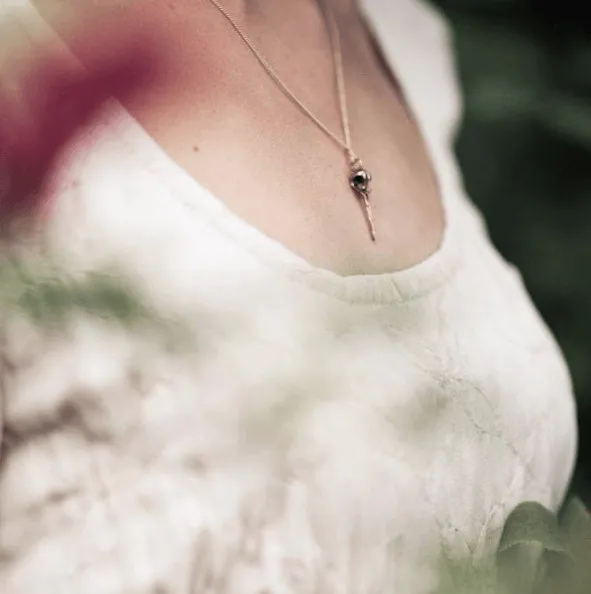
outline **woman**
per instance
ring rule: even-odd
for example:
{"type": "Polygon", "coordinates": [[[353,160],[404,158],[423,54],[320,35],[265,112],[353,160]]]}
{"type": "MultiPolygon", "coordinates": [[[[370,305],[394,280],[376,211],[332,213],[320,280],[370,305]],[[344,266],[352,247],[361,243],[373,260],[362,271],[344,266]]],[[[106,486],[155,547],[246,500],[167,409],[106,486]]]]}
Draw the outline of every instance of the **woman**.
{"type": "Polygon", "coordinates": [[[73,273],[96,270],[113,261],[135,280],[143,295],[163,314],[177,316],[195,337],[189,348],[172,354],[92,317],[79,316],[63,333],[48,333],[15,316],[6,320],[3,379],[5,441],[0,486],[0,584],[8,594],[255,593],[423,593],[440,587],[442,561],[481,560],[495,550],[506,515],[520,501],[533,499],[557,511],[570,481],[576,449],[575,414],[570,376],[559,347],[530,300],[518,271],[495,251],[481,215],[464,192],[451,146],[461,113],[448,27],[434,8],[416,0],[304,0],[287,3],[259,0],[126,3],[98,13],[92,3],[67,2],[63,13],[46,2],[19,0],[8,5],[4,17],[21,25],[40,56],[50,47],[71,64],[93,73],[106,55],[115,59],[125,40],[148,34],[156,74],[140,93],[114,94],[59,159],[44,190],[52,204],[42,237],[73,273]]]}

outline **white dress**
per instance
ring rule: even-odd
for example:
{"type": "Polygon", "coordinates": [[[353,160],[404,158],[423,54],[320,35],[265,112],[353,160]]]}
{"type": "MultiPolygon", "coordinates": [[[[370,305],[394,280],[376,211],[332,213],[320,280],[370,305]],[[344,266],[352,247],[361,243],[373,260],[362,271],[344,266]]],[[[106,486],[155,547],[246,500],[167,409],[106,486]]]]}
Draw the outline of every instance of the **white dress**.
{"type": "MultiPolygon", "coordinates": [[[[63,334],[51,335],[14,316],[8,319],[2,385],[5,436],[0,477],[0,592],[8,594],[423,594],[438,586],[438,559],[481,558],[495,549],[504,519],[515,504],[532,499],[556,510],[562,502],[572,473],[577,443],[574,400],[570,375],[559,347],[531,301],[518,271],[492,246],[482,216],[464,192],[451,146],[461,109],[447,24],[433,8],[415,0],[365,0],[361,5],[387,59],[399,77],[434,160],[444,200],[447,227],[441,247],[422,263],[400,272],[346,277],[315,267],[237,217],[224,204],[177,166],[115,100],[91,132],[66,155],[62,172],[52,184],[58,202],[47,231],[54,249],[74,271],[92,270],[113,262],[137,280],[144,296],[163,314],[176,316],[196,337],[183,351],[167,352],[138,336],[81,314],[63,334]]],[[[3,18],[20,20],[32,41],[53,33],[26,0],[2,0],[3,18]]]]}

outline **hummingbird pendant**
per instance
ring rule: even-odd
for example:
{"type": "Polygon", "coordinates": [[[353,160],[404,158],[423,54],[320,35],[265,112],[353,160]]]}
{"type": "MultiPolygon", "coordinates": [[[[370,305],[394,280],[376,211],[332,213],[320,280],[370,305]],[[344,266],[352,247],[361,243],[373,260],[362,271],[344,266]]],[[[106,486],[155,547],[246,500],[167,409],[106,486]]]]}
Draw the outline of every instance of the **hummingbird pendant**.
{"type": "Polygon", "coordinates": [[[371,191],[370,183],[372,179],[370,173],[363,168],[360,160],[356,158],[351,165],[351,173],[349,179],[350,185],[359,199],[363,202],[370,230],[370,234],[372,241],[376,242],[376,237],[371,205],[369,199],[369,195],[371,191]]]}

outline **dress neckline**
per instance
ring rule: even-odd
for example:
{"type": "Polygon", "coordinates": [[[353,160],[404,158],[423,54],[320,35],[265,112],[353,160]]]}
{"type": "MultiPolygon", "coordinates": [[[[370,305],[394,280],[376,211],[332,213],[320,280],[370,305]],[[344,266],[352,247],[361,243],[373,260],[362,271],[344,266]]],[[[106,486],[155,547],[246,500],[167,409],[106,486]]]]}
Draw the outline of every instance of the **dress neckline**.
{"type": "MultiPolygon", "coordinates": [[[[416,124],[430,158],[439,187],[445,223],[442,241],[437,249],[424,260],[408,268],[385,273],[345,275],[314,265],[236,214],[218,197],[173,160],[116,97],[110,97],[109,128],[114,124],[120,139],[124,141],[145,166],[171,189],[171,195],[196,215],[203,217],[231,240],[268,267],[309,289],[351,304],[377,304],[400,303],[420,298],[444,284],[459,264],[461,231],[459,226],[454,175],[450,176],[447,149],[430,134],[424,118],[413,102],[412,65],[403,60],[405,48],[396,47],[395,19],[384,19],[379,6],[371,0],[358,0],[360,13],[375,45],[382,54],[389,69],[397,81],[409,112],[416,124]]],[[[48,24],[34,6],[30,5],[33,12],[53,34],[61,38],[48,24]]],[[[73,56],[84,72],[85,67],[73,56]]]]}

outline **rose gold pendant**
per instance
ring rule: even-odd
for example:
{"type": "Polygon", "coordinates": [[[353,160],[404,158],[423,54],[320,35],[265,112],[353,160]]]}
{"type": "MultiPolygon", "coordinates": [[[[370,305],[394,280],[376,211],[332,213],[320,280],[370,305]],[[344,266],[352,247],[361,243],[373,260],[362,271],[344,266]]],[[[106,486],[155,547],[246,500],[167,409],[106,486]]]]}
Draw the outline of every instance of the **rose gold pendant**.
{"type": "Polygon", "coordinates": [[[360,160],[357,158],[351,163],[351,173],[349,178],[350,186],[355,192],[358,198],[363,202],[370,230],[370,234],[372,241],[376,242],[376,237],[371,205],[369,199],[369,195],[371,191],[370,183],[372,179],[370,173],[363,168],[360,160]]]}

